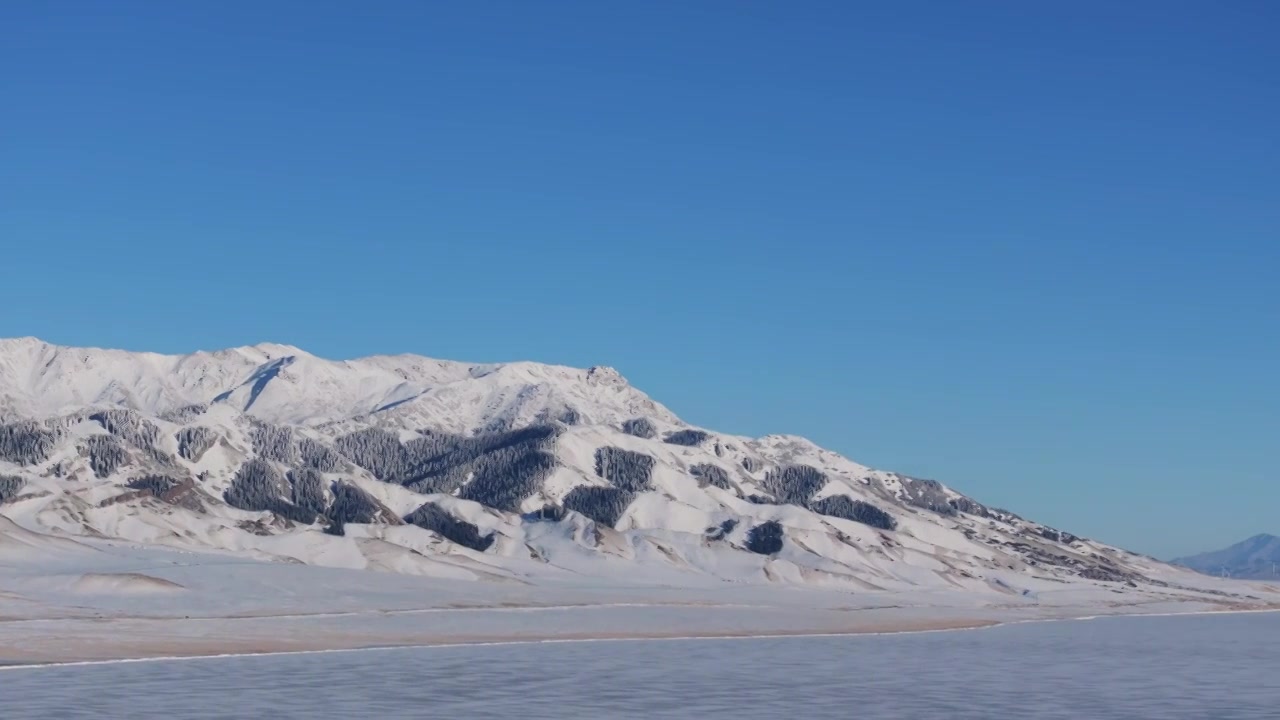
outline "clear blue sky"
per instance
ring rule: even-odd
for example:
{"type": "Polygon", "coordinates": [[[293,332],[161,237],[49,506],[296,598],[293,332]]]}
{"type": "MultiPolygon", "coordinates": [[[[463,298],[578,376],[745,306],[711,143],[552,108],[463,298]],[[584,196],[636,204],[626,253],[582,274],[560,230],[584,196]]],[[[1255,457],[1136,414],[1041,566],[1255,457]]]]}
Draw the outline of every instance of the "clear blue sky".
{"type": "Polygon", "coordinates": [[[54,342],[176,352],[277,340],[332,358],[401,351],[468,360],[530,359],[578,365],[609,364],[691,422],[737,434],[800,433],[865,463],[942,480],[993,504],[1084,534],[1162,555],[1213,548],[1280,525],[1280,4],[1269,2],[485,2],[31,2],[0,4],[0,336],[35,335],[54,342]]]}

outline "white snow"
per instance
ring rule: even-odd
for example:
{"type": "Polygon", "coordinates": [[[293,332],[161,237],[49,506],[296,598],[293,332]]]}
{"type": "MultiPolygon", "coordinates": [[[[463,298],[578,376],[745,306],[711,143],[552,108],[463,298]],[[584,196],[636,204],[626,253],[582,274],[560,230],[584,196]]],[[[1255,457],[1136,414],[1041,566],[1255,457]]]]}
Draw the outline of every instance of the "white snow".
{"type": "MultiPolygon", "coordinates": [[[[354,612],[359,620],[316,627],[324,646],[349,646],[362,630],[385,640],[406,622],[375,614],[412,609],[666,602],[685,607],[684,624],[688,606],[750,605],[733,621],[782,630],[838,631],[921,621],[917,615],[840,617],[834,607],[930,608],[928,622],[960,622],[1170,608],[1266,607],[1280,601],[1274,587],[1208,578],[1093,542],[1051,543],[1028,521],[939,514],[905,503],[907,479],[863,466],[793,435],[746,439],[714,433],[698,448],[663,443],[662,434],[690,427],[609,368],[577,369],[528,363],[475,365],[404,355],[331,362],[290,346],[269,344],[182,356],[62,347],[25,338],[0,341],[0,422],[35,421],[55,424],[63,433],[46,461],[24,467],[0,458],[0,475],[23,477],[27,485],[0,508],[0,616],[75,619],[106,612],[121,622],[202,613],[219,621],[199,630],[228,629],[233,615],[354,612]],[[250,420],[290,426],[296,435],[326,441],[361,428],[378,427],[410,440],[422,429],[466,434],[557,419],[570,410],[578,416],[556,439],[557,468],[521,507],[526,513],[561,501],[575,486],[608,484],[595,472],[595,450],[609,445],[653,457],[652,489],[639,494],[612,529],[574,513],[557,523],[502,512],[448,495],[426,495],[376,479],[355,465],[325,478],[354,483],[387,508],[390,522],[431,501],[495,539],[486,553],[459,546],[426,529],[392,522],[349,526],[341,538],[221,502],[236,470],[253,453],[250,420]],[[754,504],[731,490],[700,486],[689,470],[695,463],[719,466],[745,494],[758,493],[768,471],[792,463],[823,471],[828,480],[814,499],[844,494],[887,511],[899,524],[891,532],[791,505],[754,504]],[[133,449],[127,466],[106,477],[97,477],[78,446],[86,437],[107,432],[88,415],[98,408],[134,409],[160,430],[163,462],[133,449]],[[124,487],[133,476],[176,468],[194,479],[192,507],[171,504],[124,487]],[[176,431],[197,425],[216,433],[216,443],[195,462],[177,456],[176,431]],[[778,521],[786,533],[782,551],[766,557],[745,550],[753,526],[778,521]],[[1133,585],[1083,578],[1076,569],[1100,562],[1158,582],[1133,585]],[[661,431],[654,440],[622,433],[621,422],[641,416],[661,431]],[[709,536],[728,520],[734,526],[720,539],[709,536]]],[[[0,644],[40,641],[38,631],[0,622],[0,644]]],[[[233,625],[255,642],[281,641],[268,630],[233,625]]],[[[408,637],[455,637],[438,624],[408,637]]],[[[635,625],[635,614],[618,612],[619,632],[635,625]]],[[[571,635],[575,624],[567,620],[547,632],[571,635]]],[[[730,615],[695,616],[715,627],[730,615]]],[[[176,626],[161,624],[143,632],[162,635],[176,626]]],[[[479,624],[468,632],[496,638],[479,624]]],[[[51,657],[71,652],[44,645],[51,657]]]]}

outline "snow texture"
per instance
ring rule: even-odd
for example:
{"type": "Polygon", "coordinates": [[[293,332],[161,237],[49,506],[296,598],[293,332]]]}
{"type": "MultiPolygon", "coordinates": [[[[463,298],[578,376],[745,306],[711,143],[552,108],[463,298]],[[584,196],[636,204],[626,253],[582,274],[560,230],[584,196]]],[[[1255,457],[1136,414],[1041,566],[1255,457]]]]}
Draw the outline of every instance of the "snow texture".
{"type": "Polygon", "coordinates": [[[286,345],[269,344],[177,356],[58,346],[24,338],[0,341],[0,519],[42,537],[95,538],[186,553],[214,553],[256,561],[537,586],[562,577],[591,577],[672,587],[785,585],[852,593],[912,593],[961,598],[956,603],[1036,603],[1070,590],[1136,603],[1184,601],[1248,604],[1266,600],[1252,590],[1229,585],[987,506],[941,483],[868,468],[796,436],[737,437],[690,426],[607,367],[579,369],[524,362],[480,365],[405,355],[330,361],[286,345]]]}

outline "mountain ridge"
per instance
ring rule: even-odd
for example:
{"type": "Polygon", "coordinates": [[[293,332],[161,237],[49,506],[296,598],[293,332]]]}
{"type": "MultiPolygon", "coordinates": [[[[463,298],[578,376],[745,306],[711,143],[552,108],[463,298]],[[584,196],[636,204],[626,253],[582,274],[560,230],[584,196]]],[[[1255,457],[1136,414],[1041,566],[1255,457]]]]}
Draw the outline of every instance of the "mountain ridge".
{"type": "Polygon", "coordinates": [[[563,574],[648,577],[667,584],[717,582],[816,585],[866,591],[926,590],[1030,601],[1072,590],[1105,591],[1145,598],[1240,598],[1201,576],[988,506],[937,482],[869,468],[793,434],[746,438],[689,425],[606,366],[581,369],[527,362],[475,364],[406,355],[382,355],[333,362],[278,343],[180,355],[64,347],[25,338],[0,344],[0,512],[32,529],[331,566],[526,582],[563,574]]]}
{"type": "Polygon", "coordinates": [[[584,369],[522,361],[506,363],[464,363],[408,354],[370,356],[346,360],[324,359],[292,346],[270,343],[185,354],[138,353],[107,349],[58,346],[29,337],[0,342],[0,396],[9,411],[32,419],[54,417],[87,406],[122,406],[154,415],[201,403],[233,403],[248,412],[253,404],[262,403],[253,414],[265,420],[293,424],[317,424],[347,420],[414,401],[426,394],[450,396],[449,385],[488,378],[493,385],[562,386],[574,380],[584,380],[602,396],[612,392],[636,413],[653,413],[670,422],[678,422],[673,413],[633,388],[615,369],[603,366],[584,369]],[[321,403],[313,396],[326,392],[321,403]]]}
{"type": "Polygon", "coordinates": [[[1170,562],[1210,575],[1224,574],[1237,578],[1280,581],[1280,537],[1272,534],[1261,533],[1223,549],[1175,559],[1170,562]]]}

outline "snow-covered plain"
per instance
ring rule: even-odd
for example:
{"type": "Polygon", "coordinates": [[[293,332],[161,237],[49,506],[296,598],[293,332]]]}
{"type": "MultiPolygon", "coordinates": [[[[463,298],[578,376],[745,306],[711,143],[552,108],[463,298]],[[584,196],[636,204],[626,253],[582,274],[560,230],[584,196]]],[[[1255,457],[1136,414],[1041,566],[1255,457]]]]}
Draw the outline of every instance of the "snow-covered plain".
{"type": "Polygon", "coordinates": [[[527,639],[833,633],[968,627],[1012,620],[1118,613],[1267,608],[1280,602],[1276,586],[1212,579],[1057,530],[980,503],[938,483],[867,468],[795,436],[743,438],[690,427],[608,368],[576,369],[525,363],[474,365],[404,355],[329,362],[288,346],[266,345],[181,356],[61,347],[26,338],[0,341],[0,662],[32,662],[527,639]]]}

